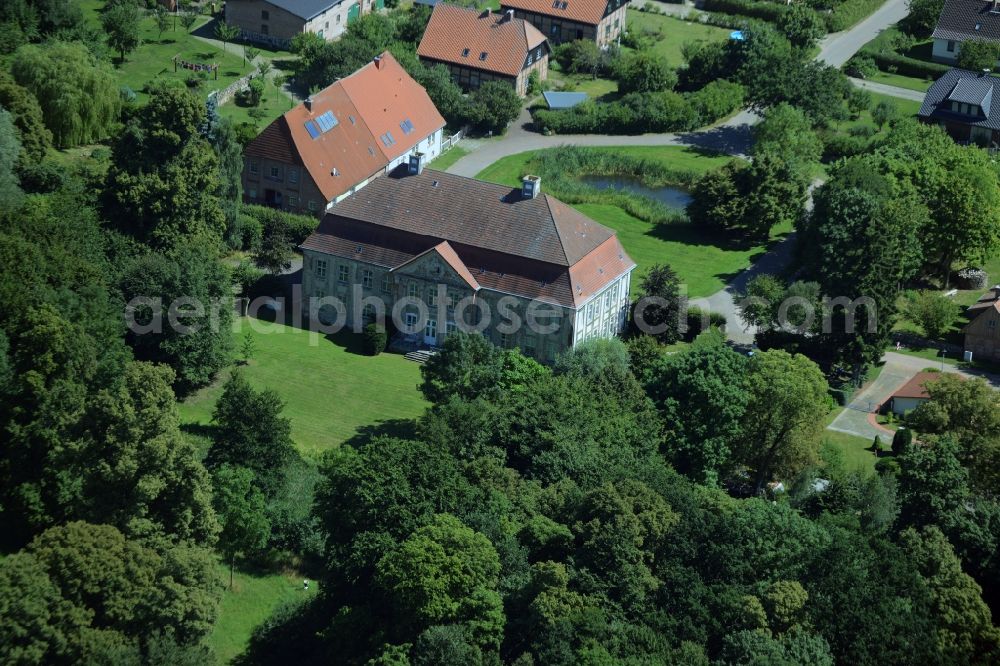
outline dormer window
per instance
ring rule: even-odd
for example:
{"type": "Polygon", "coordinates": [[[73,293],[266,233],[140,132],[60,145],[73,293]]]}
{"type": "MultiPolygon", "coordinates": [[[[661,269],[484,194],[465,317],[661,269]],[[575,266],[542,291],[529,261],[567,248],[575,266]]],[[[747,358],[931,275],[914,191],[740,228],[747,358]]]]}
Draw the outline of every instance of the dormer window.
{"type": "Polygon", "coordinates": [[[480,61],[485,61],[487,57],[488,53],[484,51],[485,52],[481,52],[479,58],[480,61]]]}
{"type": "Polygon", "coordinates": [[[464,48],[462,52],[462,57],[468,57],[470,53],[470,49],[468,48],[464,48]]]}

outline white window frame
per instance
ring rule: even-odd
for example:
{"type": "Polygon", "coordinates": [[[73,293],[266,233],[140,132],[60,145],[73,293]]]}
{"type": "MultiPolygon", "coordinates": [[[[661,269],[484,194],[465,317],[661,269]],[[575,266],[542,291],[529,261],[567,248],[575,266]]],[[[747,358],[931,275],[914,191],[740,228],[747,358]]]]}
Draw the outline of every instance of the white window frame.
{"type": "Polygon", "coordinates": [[[323,279],[327,278],[327,261],[324,259],[315,259],[315,272],[317,277],[323,279]]]}

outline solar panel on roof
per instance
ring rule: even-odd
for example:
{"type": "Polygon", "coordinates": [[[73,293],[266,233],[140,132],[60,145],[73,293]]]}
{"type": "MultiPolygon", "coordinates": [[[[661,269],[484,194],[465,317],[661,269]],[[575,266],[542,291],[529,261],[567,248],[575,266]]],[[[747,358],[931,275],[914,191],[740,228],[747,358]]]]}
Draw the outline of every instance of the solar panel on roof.
{"type": "Polygon", "coordinates": [[[399,124],[404,134],[407,135],[414,131],[414,126],[410,119],[406,118],[399,124]]]}
{"type": "Polygon", "coordinates": [[[319,128],[314,121],[310,120],[303,123],[306,129],[312,139],[316,139],[320,136],[321,132],[319,128]]]}
{"type": "Polygon", "coordinates": [[[396,143],[395,139],[390,132],[387,132],[380,137],[384,145],[388,147],[396,143]]]}
{"type": "Polygon", "coordinates": [[[338,124],[338,121],[331,111],[328,111],[317,117],[316,121],[323,133],[327,132],[338,124]]]}

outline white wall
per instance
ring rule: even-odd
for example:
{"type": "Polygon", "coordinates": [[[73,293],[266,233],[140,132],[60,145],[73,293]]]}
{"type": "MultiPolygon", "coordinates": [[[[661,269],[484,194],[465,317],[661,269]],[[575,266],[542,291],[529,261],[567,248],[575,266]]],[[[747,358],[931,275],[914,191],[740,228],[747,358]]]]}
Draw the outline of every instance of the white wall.
{"type": "Polygon", "coordinates": [[[574,346],[592,338],[607,338],[619,335],[624,329],[629,307],[629,294],[631,271],[629,271],[590,299],[580,307],[576,314],[574,328],[574,346]]]}
{"type": "Polygon", "coordinates": [[[956,60],[960,47],[960,42],[955,42],[954,52],[947,51],[948,40],[940,39],[933,39],[932,56],[933,61],[952,63],[956,60]]]}
{"type": "Polygon", "coordinates": [[[924,398],[901,398],[897,397],[892,399],[892,412],[897,415],[901,416],[914,409],[928,399],[924,398]]]}

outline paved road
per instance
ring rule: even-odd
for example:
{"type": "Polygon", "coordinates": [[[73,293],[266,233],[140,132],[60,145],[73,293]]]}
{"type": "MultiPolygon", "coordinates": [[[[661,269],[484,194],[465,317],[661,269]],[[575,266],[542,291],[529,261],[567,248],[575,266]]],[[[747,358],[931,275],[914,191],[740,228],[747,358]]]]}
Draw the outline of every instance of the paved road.
{"type": "Polygon", "coordinates": [[[844,64],[865,44],[873,39],[883,30],[907,16],[906,0],[889,0],[867,18],[848,30],[843,32],[830,34],[821,41],[821,49],[816,59],[839,68],[844,64]]]}
{"type": "Polygon", "coordinates": [[[856,86],[870,91],[895,97],[919,102],[923,101],[925,94],[922,92],[908,89],[860,79],[850,78],[851,82],[856,86]]]}
{"type": "Polygon", "coordinates": [[[996,390],[1000,390],[1000,376],[988,374],[978,370],[969,370],[935,361],[888,351],[883,358],[884,365],[881,373],[876,380],[856,397],[827,428],[872,440],[877,434],[885,441],[891,441],[891,434],[884,429],[874,425],[871,411],[889,399],[893,393],[920,371],[929,368],[935,368],[947,373],[954,373],[966,377],[982,377],[996,390]]]}

